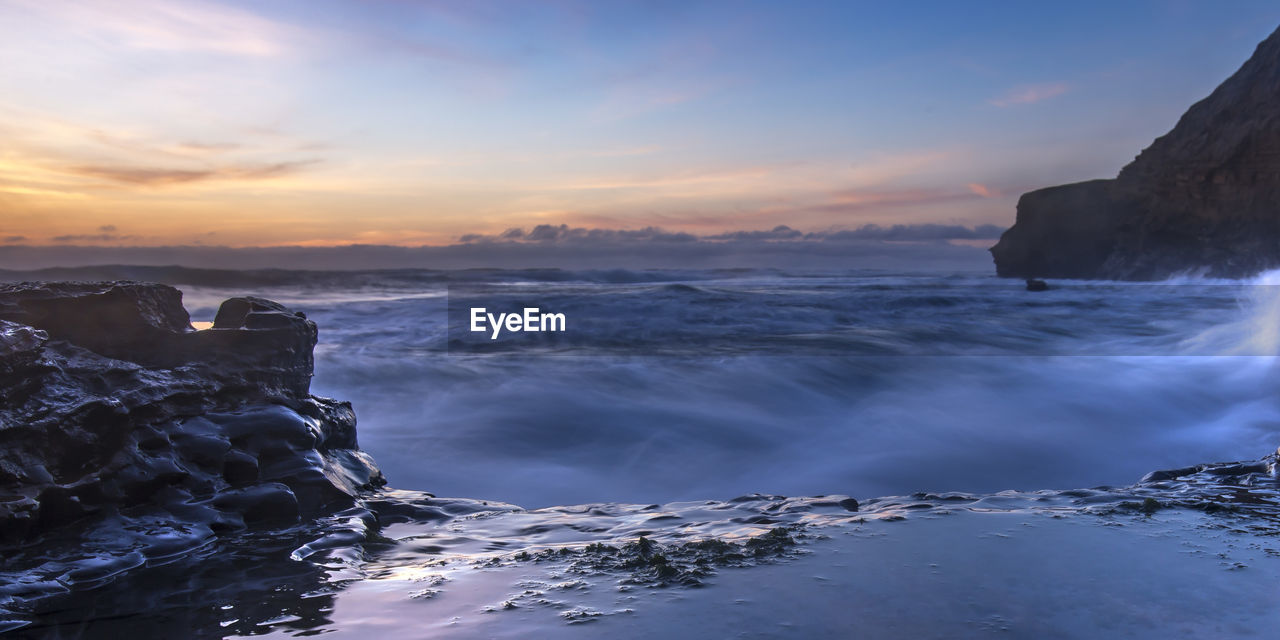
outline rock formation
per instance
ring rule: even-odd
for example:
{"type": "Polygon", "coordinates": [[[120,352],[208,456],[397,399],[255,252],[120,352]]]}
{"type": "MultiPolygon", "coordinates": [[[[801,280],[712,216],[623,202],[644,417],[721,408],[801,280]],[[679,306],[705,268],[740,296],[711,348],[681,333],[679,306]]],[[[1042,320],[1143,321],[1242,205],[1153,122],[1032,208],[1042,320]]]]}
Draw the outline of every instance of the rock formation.
{"type": "Polygon", "coordinates": [[[1192,106],[1169,133],[1157,139],[1112,180],[1098,180],[1047,188],[1024,194],[1018,202],[1016,222],[991,249],[999,276],[1025,278],[1049,277],[1154,280],[1185,272],[1200,272],[1213,277],[1246,277],[1280,265],[1280,33],[1278,29],[1259,45],[1251,58],[1209,96],[1192,106]]]}
{"type": "Polygon", "coordinates": [[[0,541],[11,543],[41,535],[61,525],[134,507],[165,508],[174,519],[215,531],[242,528],[261,521],[288,522],[352,506],[357,495],[384,483],[372,459],[357,448],[354,413],[349,404],[308,395],[317,330],[312,322],[274,302],[253,298],[233,298],[223,303],[212,330],[194,331],[177,289],[162,285],[115,282],[0,285],[0,541]]]}
{"type": "Polygon", "coordinates": [[[386,525],[405,522],[436,523],[473,514],[515,510],[510,504],[441,498],[422,492],[389,490],[370,456],[358,449],[353,408],[347,403],[308,394],[318,330],[313,322],[272,301],[243,296],[223,302],[211,329],[195,331],[176,288],[132,282],[0,284],[0,634],[13,629],[51,637],[126,634],[167,637],[263,634],[262,623],[297,616],[295,631],[307,631],[333,607],[325,562],[346,566],[362,556],[365,544],[388,544],[376,535],[386,525]],[[86,615],[96,616],[93,633],[83,631],[86,615]],[[234,616],[225,611],[228,599],[237,602],[234,616]]]}

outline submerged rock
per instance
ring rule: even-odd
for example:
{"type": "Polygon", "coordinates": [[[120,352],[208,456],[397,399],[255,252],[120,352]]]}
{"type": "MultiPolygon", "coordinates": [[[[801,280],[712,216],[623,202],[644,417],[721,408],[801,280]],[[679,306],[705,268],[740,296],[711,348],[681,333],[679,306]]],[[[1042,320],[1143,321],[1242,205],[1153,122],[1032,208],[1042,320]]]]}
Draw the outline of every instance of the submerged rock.
{"type": "Polygon", "coordinates": [[[1201,271],[1213,277],[1245,277],[1280,265],[1280,29],[1263,41],[1249,60],[1209,96],[1192,106],[1169,133],[1157,139],[1112,180],[1096,180],[1047,188],[1023,194],[1018,203],[1016,222],[991,249],[999,276],[1025,278],[1047,277],[1155,280],[1182,272],[1201,271]]]}
{"type": "Polygon", "coordinates": [[[1044,280],[1036,279],[1026,279],[1026,290],[1033,292],[1049,291],[1049,286],[1044,280]]]}

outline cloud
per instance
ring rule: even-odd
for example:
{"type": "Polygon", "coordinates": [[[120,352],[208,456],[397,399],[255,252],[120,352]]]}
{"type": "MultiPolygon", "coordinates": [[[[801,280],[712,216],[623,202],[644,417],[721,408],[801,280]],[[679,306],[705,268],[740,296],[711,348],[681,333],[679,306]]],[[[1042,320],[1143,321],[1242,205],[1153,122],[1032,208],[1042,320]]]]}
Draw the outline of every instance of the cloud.
{"type": "Polygon", "coordinates": [[[706,240],[721,241],[748,241],[771,240],[792,240],[804,238],[804,233],[784,225],[779,225],[770,230],[764,231],[737,231],[705,236],[706,240]]]}
{"type": "Polygon", "coordinates": [[[980,183],[968,183],[968,187],[972,193],[984,198],[997,198],[1004,194],[1000,191],[992,188],[980,183]]]}
{"type": "Polygon", "coordinates": [[[650,242],[695,242],[700,239],[692,234],[681,232],[668,232],[656,227],[648,227],[636,230],[628,230],[570,227],[564,224],[558,225],[543,224],[535,227],[527,232],[518,228],[509,229],[497,235],[475,234],[466,234],[458,240],[465,244],[488,243],[592,243],[596,244],[650,242]]]}
{"type": "Polygon", "coordinates": [[[27,240],[27,237],[22,235],[10,235],[4,237],[3,240],[6,243],[19,243],[27,240]]]}
{"type": "Polygon", "coordinates": [[[1005,229],[997,225],[987,224],[970,227],[959,225],[931,224],[894,225],[887,227],[873,224],[869,224],[850,231],[835,231],[822,234],[822,239],[830,241],[863,240],[872,240],[894,242],[928,242],[962,240],[978,240],[997,239],[1005,229]]]}
{"type": "MultiPolygon", "coordinates": [[[[22,109],[12,109],[0,104],[0,139],[4,139],[6,153],[0,153],[0,196],[8,193],[37,198],[82,199],[102,196],[104,190],[119,193],[122,186],[142,189],[208,182],[261,182],[279,178],[291,178],[325,159],[320,154],[299,152],[296,140],[277,134],[278,140],[258,141],[275,144],[242,144],[226,139],[200,141],[135,130],[98,127],[22,109]],[[5,123],[23,122],[22,128],[5,123]]],[[[297,185],[297,181],[284,179],[272,186],[297,185]]],[[[335,181],[323,181],[324,188],[334,188],[335,181]]]]}
{"type": "Polygon", "coordinates": [[[295,28],[273,21],[248,11],[226,6],[194,1],[190,2],[126,0],[110,3],[65,3],[19,0],[28,9],[59,21],[74,34],[137,50],[176,52],[204,52],[247,57],[272,57],[284,53],[298,34],[295,28]]]}
{"type": "MultiPolygon", "coordinates": [[[[47,197],[63,199],[82,199],[87,197],[85,194],[73,191],[54,189],[46,189],[34,187],[11,185],[0,185],[0,193],[7,193],[22,196],[32,196],[47,197]]],[[[0,172],[8,168],[0,163],[0,172]]]]}
{"type": "Polygon", "coordinates": [[[1069,88],[1065,83],[1046,83],[1048,84],[1026,85],[1012,88],[1004,94],[987,101],[994,106],[1004,108],[1013,106],[1033,104],[1056,97],[1067,92],[1069,88]]]}
{"type": "Polygon", "coordinates": [[[54,236],[50,240],[58,244],[91,243],[118,242],[135,238],[135,236],[129,235],[119,235],[112,233],[101,233],[97,234],[73,234],[54,236]]]}
{"type": "Polygon", "coordinates": [[[182,141],[176,145],[180,150],[202,153],[217,153],[236,150],[242,148],[242,144],[226,142],[213,143],[194,141],[182,141]]]}
{"type": "Polygon", "coordinates": [[[991,224],[973,226],[936,224],[935,223],[884,226],[869,224],[850,230],[831,230],[806,233],[781,224],[769,230],[741,230],[700,236],[683,232],[670,232],[657,227],[629,230],[571,227],[567,225],[540,225],[527,232],[519,228],[513,228],[496,235],[466,234],[458,240],[463,244],[590,244],[600,245],[678,243],[696,243],[704,245],[730,243],[775,243],[784,242],[796,244],[822,242],[940,242],[997,239],[1003,231],[1003,227],[991,224]]]}
{"type": "Polygon", "coordinates": [[[206,179],[212,176],[214,172],[207,170],[189,170],[165,168],[121,167],[99,166],[78,166],[67,168],[71,173],[91,177],[101,178],[117,182],[141,185],[161,185],[191,182],[206,179]]]}
{"type": "Polygon", "coordinates": [[[84,244],[97,245],[105,243],[118,244],[124,241],[136,241],[140,237],[136,235],[124,235],[117,233],[118,227],[112,224],[98,226],[95,233],[66,234],[49,237],[47,241],[60,245],[77,245],[84,244]]]}
{"type": "Polygon", "coordinates": [[[320,161],[314,160],[283,162],[261,165],[226,166],[203,169],[187,169],[168,167],[155,167],[88,165],[65,167],[66,171],[78,175],[103,179],[120,183],[145,186],[161,186],[212,180],[263,180],[295,174],[303,168],[320,161]]]}
{"type": "Polygon", "coordinates": [[[895,207],[907,207],[969,199],[973,197],[973,193],[952,189],[930,188],[907,188],[905,189],[856,189],[837,193],[829,202],[807,208],[813,211],[840,212],[851,212],[863,210],[874,210],[895,207]]]}
{"type": "Polygon", "coordinates": [[[741,183],[759,183],[774,173],[774,169],[769,167],[747,167],[724,170],[692,171],[646,178],[609,178],[592,181],[545,185],[542,189],[549,191],[577,191],[666,188],[677,187],[699,187],[708,185],[725,186],[735,189],[741,183]]]}

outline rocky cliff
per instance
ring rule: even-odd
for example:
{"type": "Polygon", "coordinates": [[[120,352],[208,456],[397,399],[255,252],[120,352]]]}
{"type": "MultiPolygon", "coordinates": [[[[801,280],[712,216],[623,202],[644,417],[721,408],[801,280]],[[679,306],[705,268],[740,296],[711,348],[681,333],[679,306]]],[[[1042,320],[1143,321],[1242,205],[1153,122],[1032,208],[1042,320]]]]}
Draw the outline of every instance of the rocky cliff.
{"type": "Polygon", "coordinates": [[[1218,277],[1245,277],[1280,265],[1280,33],[1279,29],[1260,44],[1250,59],[1207,98],[1192,106],[1169,133],[1157,139],[1112,180],[1099,180],[1047,188],[1024,194],[1017,205],[1017,221],[991,250],[999,276],[1152,280],[1190,271],[1218,277]]]}

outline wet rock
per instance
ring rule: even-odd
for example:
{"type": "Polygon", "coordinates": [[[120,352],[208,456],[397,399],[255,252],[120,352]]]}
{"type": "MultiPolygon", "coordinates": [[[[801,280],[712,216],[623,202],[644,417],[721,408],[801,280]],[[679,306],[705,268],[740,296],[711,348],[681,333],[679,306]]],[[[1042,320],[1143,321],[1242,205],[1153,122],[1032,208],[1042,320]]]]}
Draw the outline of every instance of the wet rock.
{"type": "Polygon", "coordinates": [[[698,586],[719,567],[743,567],[784,557],[793,552],[798,544],[790,528],[776,527],[740,543],[713,538],[673,544],[658,543],[644,536],[616,547],[602,543],[592,543],[579,551],[566,548],[544,550],[535,554],[523,551],[511,556],[516,561],[541,561],[569,558],[569,573],[582,574],[617,572],[628,574],[622,583],[630,585],[655,586],[698,586]]]}
{"type": "Polygon", "coordinates": [[[296,522],[300,514],[300,510],[297,497],[289,487],[280,483],[263,483],[250,487],[220,492],[212,501],[216,508],[239,515],[247,525],[274,522],[284,524],[296,522]]]}
{"type": "Polygon", "coordinates": [[[1196,465],[1194,466],[1168,470],[1159,470],[1150,472],[1141,479],[1141,482],[1159,482],[1176,479],[1198,473],[1206,469],[1206,465],[1196,465]]]}
{"type": "Polygon", "coordinates": [[[171,287],[129,282],[95,283],[63,282],[59,283],[24,283],[0,285],[0,319],[42,330],[55,340],[63,340],[107,357],[150,365],[173,365],[177,362],[171,347],[179,344],[181,335],[192,330],[187,312],[181,303],[181,292],[171,287]]]}
{"type": "Polygon", "coordinates": [[[370,456],[358,450],[354,413],[349,404],[308,394],[317,334],[315,324],[277,303],[256,298],[234,298],[224,303],[215,329],[195,332],[181,303],[181,292],[169,286],[128,282],[98,283],[28,283],[0,286],[0,483],[5,489],[0,505],[0,543],[22,542],[80,520],[107,517],[123,509],[152,511],[164,517],[221,530],[293,522],[352,507],[365,494],[385,483],[370,456]]]}
{"type": "Polygon", "coordinates": [[[1048,284],[1043,280],[1037,279],[1026,279],[1026,291],[1036,292],[1047,291],[1049,288],[1048,284]]]}
{"type": "Polygon", "coordinates": [[[0,375],[10,375],[30,368],[39,357],[42,349],[49,338],[48,333],[32,327],[11,322],[4,320],[0,320],[0,375]]]}

